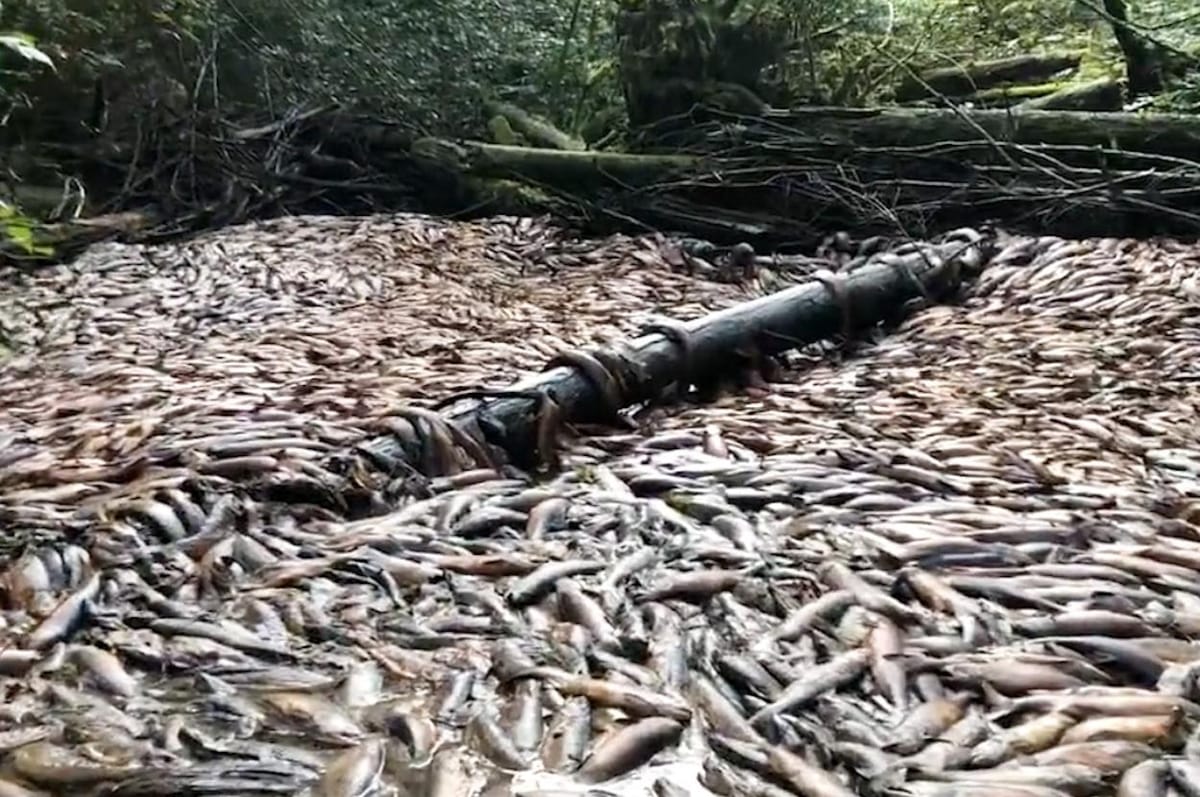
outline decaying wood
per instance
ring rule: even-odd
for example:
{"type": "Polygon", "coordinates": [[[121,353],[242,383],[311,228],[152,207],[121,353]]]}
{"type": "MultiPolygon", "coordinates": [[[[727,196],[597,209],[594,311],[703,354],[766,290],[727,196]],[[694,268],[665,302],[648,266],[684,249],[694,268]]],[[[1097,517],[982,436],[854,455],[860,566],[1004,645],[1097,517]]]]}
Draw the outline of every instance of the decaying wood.
{"type": "Polygon", "coordinates": [[[485,109],[489,115],[502,117],[514,130],[536,145],[553,149],[569,151],[582,151],[586,149],[584,142],[560,130],[546,120],[537,117],[510,103],[492,101],[485,103],[485,109]]]}
{"type": "Polygon", "coordinates": [[[1060,72],[1077,68],[1082,60],[1082,53],[1074,52],[1021,55],[995,60],[932,68],[907,79],[896,89],[896,98],[902,102],[938,95],[960,97],[1001,84],[1043,81],[1060,72]]]}
{"type": "MultiPolygon", "coordinates": [[[[746,367],[757,356],[769,356],[845,332],[849,325],[856,331],[895,317],[909,300],[945,297],[963,277],[981,268],[993,253],[993,240],[972,230],[962,230],[931,244],[911,244],[870,259],[846,273],[833,274],[678,325],[688,337],[686,347],[658,332],[636,338],[620,350],[599,350],[592,359],[604,363],[621,362],[617,403],[626,407],[654,400],[672,385],[711,382],[739,367],[746,367]]],[[[494,400],[470,398],[447,410],[446,417],[461,429],[482,435],[522,467],[534,466],[539,436],[539,396],[550,396],[563,422],[612,422],[614,385],[602,386],[582,368],[560,366],[519,383],[494,400]]],[[[362,444],[359,448],[376,462],[413,461],[397,438],[386,434],[362,444]]]]}
{"type": "Polygon", "coordinates": [[[1015,107],[1019,110],[1088,111],[1119,111],[1123,106],[1123,91],[1120,82],[1109,78],[1064,86],[1052,94],[1027,100],[1015,107]]]}
{"type": "Polygon", "coordinates": [[[947,109],[884,108],[876,109],[798,108],[769,112],[771,122],[787,126],[806,137],[872,147],[900,147],[925,146],[934,142],[975,141],[988,137],[995,140],[1020,144],[1049,144],[1108,148],[1193,159],[1200,150],[1200,128],[1194,116],[1181,114],[1085,113],[1058,111],[1032,111],[1017,113],[999,110],[962,111],[947,109]]]}
{"type": "Polygon", "coordinates": [[[516,176],[528,181],[553,185],[571,184],[586,185],[613,183],[631,185],[655,181],[679,172],[698,168],[702,161],[695,157],[671,155],[641,155],[611,152],[579,152],[489,144],[474,141],[454,142],[438,139],[426,138],[413,143],[413,154],[455,171],[480,177],[504,178],[516,176]]]}

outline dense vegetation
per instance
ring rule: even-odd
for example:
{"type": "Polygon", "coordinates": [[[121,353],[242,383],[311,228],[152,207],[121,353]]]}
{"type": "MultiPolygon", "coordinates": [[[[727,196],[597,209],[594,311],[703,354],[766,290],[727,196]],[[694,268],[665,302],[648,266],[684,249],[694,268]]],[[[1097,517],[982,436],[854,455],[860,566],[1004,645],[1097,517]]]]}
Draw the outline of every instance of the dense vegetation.
{"type": "MultiPolygon", "coordinates": [[[[624,123],[618,14],[664,3],[649,0],[255,0],[11,0],[0,9],[0,30],[19,31],[0,40],[5,81],[0,91],[7,179],[29,189],[3,198],[9,238],[33,245],[18,203],[40,217],[61,218],[89,207],[89,190],[112,198],[121,170],[82,173],[71,165],[81,149],[124,163],[141,148],[163,146],[154,134],[164,126],[261,125],[331,103],[402,123],[412,134],[479,135],[488,129],[481,99],[504,99],[545,116],[568,132],[590,140],[620,140],[624,123]],[[31,186],[66,187],[41,197],[31,186]]],[[[660,19],[664,40],[683,69],[708,70],[707,50],[723,46],[735,51],[732,63],[698,79],[734,80],[739,69],[754,73],[758,93],[771,103],[861,105],[889,101],[897,84],[914,69],[1048,49],[1083,49],[1082,76],[1120,75],[1121,54],[1102,9],[1088,0],[707,0],[676,5],[692,10],[660,19]]],[[[1200,41],[1200,13],[1168,0],[1139,0],[1128,5],[1139,30],[1182,52],[1195,52],[1200,41]]],[[[1154,107],[1190,110],[1200,106],[1200,72],[1184,73],[1153,99],[1154,107]]],[[[167,183],[176,192],[197,175],[178,174],[167,183]]]]}

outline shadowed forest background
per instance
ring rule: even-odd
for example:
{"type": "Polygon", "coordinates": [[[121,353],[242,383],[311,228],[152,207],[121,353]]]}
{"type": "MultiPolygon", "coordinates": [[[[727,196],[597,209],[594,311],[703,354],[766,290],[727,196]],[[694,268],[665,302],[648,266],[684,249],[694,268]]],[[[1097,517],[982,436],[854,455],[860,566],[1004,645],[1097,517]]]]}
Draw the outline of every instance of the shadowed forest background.
{"type": "MultiPolygon", "coordinates": [[[[856,124],[855,117],[805,117],[732,128],[731,118],[761,118],[767,108],[1034,109],[1190,113],[1200,106],[1200,12],[1182,2],[938,0],[719,0],[584,0],[545,2],[356,0],[116,2],[21,1],[4,3],[3,166],[6,252],[12,257],[61,257],[85,242],[113,235],[158,237],[286,212],[344,213],[409,208],[455,213],[548,210],[580,222],[617,221],[686,231],[708,239],[753,239],[769,227],[773,242],[806,241],[829,226],[889,226],[915,233],[947,206],[979,203],[981,196],[893,201],[905,188],[875,186],[860,169],[851,189],[823,179],[788,193],[855,208],[823,220],[808,211],[800,228],[795,213],[761,190],[790,176],[740,168],[749,155],[817,171],[845,154],[811,151],[811,145],[856,124]],[[679,161],[614,161],[599,168],[609,185],[599,188],[577,160],[525,156],[510,149],[446,151],[461,139],[552,150],[721,155],[740,159],[718,186],[690,184],[687,195],[671,190],[663,172],[689,165],[679,161]],[[720,230],[693,222],[717,205],[731,211],[720,230]],[[804,147],[791,134],[809,135],[804,163],[791,158],[804,147]],[[741,207],[762,211],[757,220],[736,216],[741,207]]],[[[925,124],[896,119],[921,146],[955,138],[953,115],[925,124]]],[[[945,172],[956,155],[908,182],[943,185],[945,197],[981,178],[945,172]]],[[[1175,189],[1191,197],[1192,186],[1158,182],[1145,202],[1158,203],[1167,190],[1173,218],[1196,219],[1175,189]]],[[[1133,177],[1179,165],[1112,162],[1067,163],[1073,168],[1124,169],[1133,177]]],[[[915,142],[871,129],[853,141],[904,148],[915,142]]],[[[879,173],[908,173],[894,150],[879,173]]],[[[1185,129],[1171,128],[1177,148],[1194,143],[1185,129]]],[[[1063,135],[1065,145],[1079,144],[1061,126],[1037,136],[1063,135]]],[[[996,207],[1022,200],[1008,187],[996,207]]],[[[1011,188],[1012,178],[985,176],[1011,188]]],[[[1157,128],[1141,137],[1164,140],[1157,128]]]]}

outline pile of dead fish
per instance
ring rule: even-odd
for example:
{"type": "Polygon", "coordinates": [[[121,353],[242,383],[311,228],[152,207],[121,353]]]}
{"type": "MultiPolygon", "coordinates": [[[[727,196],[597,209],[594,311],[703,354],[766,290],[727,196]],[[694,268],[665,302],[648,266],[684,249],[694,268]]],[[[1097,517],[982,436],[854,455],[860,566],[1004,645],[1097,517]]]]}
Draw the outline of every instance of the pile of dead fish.
{"type": "MultiPolygon", "coordinates": [[[[303,388],[273,403],[268,388],[253,409],[263,427],[242,426],[236,409],[204,415],[204,402],[251,395],[258,372],[195,373],[207,394],[184,387],[174,416],[154,394],[54,413],[75,368],[100,376],[113,349],[111,394],[123,369],[187,380],[167,366],[132,365],[156,310],[73,347],[49,342],[42,373],[27,361],[0,373],[13,438],[0,480],[0,520],[24,536],[0,580],[0,794],[127,795],[746,795],[968,797],[1200,794],[1200,646],[1189,639],[1200,631],[1200,371],[1200,249],[1167,242],[1011,239],[959,304],[924,310],[884,340],[847,352],[803,351],[786,381],[660,418],[655,429],[575,440],[559,476],[536,482],[515,472],[463,471],[379,514],[359,519],[314,503],[251,500],[231,488],[249,458],[312,463],[362,430],[338,417],[379,419],[358,391],[372,377],[392,393],[384,359],[327,365],[325,404],[303,405],[303,388]],[[163,465],[153,451],[190,446],[198,453],[163,465]],[[160,420],[131,429],[140,413],[160,420]],[[63,419],[81,424],[73,442],[63,419]]],[[[669,304],[703,294],[733,300],[737,289],[689,279],[653,264],[593,280],[629,313],[700,314],[669,304]],[[647,272],[674,286],[666,303],[627,286],[648,284],[647,272]]],[[[324,328],[368,352],[387,323],[369,297],[343,314],[315,287],[277,322],[299,330],[324,328]],[[363,333],[344,326],[348,319],[373,319],[363,333]]],[[[212,320],[225,340],[194,342],[269,370],[273,358],[254,354],[255,292],[243,291],[244,315],[212,320]]],[[[589,323],[542,306],[542,337],[589,323]]],[[[493,364],[476,352],[461,359],[458,379],[476,384],[493,364]]],[[[438,378],[414,369],[407,390],[444,390],[438,378]]],[[[416,254],[449,264],[454,252],[431,245],[416,254]]],[[[535,273],[546,249],[517,249],[535,273]]],[[[14,301],[47,301],[34,284],[14,301]]],[[[57,324],[79,331],[65,305],[57,324]]],[[[397,326],[398,347],[419,333],[397,326]]]]}

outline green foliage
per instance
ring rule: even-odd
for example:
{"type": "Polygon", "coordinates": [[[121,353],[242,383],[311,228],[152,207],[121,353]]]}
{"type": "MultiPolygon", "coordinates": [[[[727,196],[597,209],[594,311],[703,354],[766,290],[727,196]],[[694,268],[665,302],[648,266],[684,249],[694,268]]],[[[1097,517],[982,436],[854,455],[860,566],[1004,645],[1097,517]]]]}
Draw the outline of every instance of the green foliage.
{"type": "Polygon", "coordinates": [[[611,52],[608,0],[580,0],[576,3],[490,0],[238,0],[235,10],[217,15],[212,33],[225,43],[225,86],[241,83],[244,95],[262,97],[276,112],[296,104],[348,103],[398,119],[424,131],[450,132],[482,128],[479,99],[496,95],[551,114],[561,124],[580,103],[580,96],[606,81],[610,95],[616,87],[603,61],[611,52]]]}
{"type": "Polygon", "coordinates": [[[0,47],[8,50],[26,61],[42,64],[53,69],[54,65],[50,57],[37,47],[32,37],[27,34],[19,33],[0,34],[0,47]]]}
{"type": "Polygon", "coordinates": [[[43,257],[52,256],[54,251],[52,247],[36,243],[35,233],[38,223],[24,214],[16,207],[0,200],[0,242],[15,248],[25,255],[43,257]]]}
{"type": "MultiPolygon", "coordinates": [[[[0,200],[0,245],[13,248],[27,255],[46,256],[53,253],[53,248],[37,244],[35,238],[36,221],[26,215],[15,205],[0,200]]],[[[7,70],[10,75],[22,75],[25,71],[23,67],[47,67],[54,71],[54,62],[36,43],[35,38],[24,32],[7,32],[0,35],[0,50],[16,58],[18,63],[14,68],[7,70]]],[[[0,88],[0,95],[10,104],[24,98],[21,94],[10,87],[10,81],[6,81],[0,88]]],[[[7,124],[8,113],[0,121],[0,126],[7,124]]]]}

